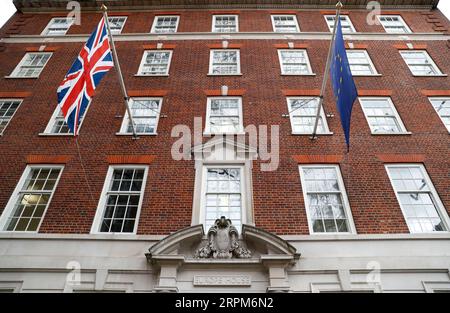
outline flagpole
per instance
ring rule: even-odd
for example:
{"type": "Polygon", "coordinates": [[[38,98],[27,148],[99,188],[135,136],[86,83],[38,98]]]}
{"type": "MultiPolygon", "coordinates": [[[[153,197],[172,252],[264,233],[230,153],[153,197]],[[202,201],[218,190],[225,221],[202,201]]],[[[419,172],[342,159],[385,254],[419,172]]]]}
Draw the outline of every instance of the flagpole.
{"type": "Polygon", "coordinates": [[[101,8],[103,12],[103,14],[107,28],[108,34],[111,44],[113,54],[114,62],[116,66],[120,84],[128,116],[132,127],[133,139],[137,139],[138,137],[136,131],[135,124],[129,106],[129,99],[127,91],[121,69],[116,49],[110,27],[108,17],[107,11],[107,7],[103,4],[101,8]]]}
{"type": "Polygon", "coordinates": [[[338,22],[340,18],[340,12],[343,6],[343,5],[340,1],[336,4],[336,8],[337,8],[333,31],[328,54],[324,75],[324,78],[322,84],[317,111],[312,135],[310,138],[312,141],[318,137],[316,135],[321,111],[322,107],[327,84],[328,80],[331,63],[332,54],[332,50],[335,40],[338,22]]]}

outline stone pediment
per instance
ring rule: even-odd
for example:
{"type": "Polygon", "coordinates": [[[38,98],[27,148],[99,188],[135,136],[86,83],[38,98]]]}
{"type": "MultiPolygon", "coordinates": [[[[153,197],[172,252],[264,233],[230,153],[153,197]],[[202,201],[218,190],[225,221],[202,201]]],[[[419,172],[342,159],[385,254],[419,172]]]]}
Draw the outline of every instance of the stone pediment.
{"type": "Polygon", "coordinates": [[[293,246],[281,238],[275,235],[253,226],[243,224],[241,237],[237,230],[228,220],[222,221],[218,219],[215,226],[211,227],[205,235],[203,225],[197,225],[185,228],[174,233],[165,238],[151,247],[146,255],[149,262],[154,265],[165,261],[178,261],[182,263],[194,264],[213,263],[263,263],[272,260],[283,261],[292,265],[298,259],[300,255],[293,246]]]}

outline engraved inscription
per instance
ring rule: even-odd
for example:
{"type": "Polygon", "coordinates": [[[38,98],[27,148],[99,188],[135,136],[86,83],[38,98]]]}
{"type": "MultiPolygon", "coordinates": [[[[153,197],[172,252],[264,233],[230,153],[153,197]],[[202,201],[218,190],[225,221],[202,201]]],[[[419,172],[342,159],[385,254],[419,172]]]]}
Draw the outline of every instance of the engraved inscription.
{"type": "Polygon", "coordinates": [[[231,276],[212,276],[201,275],[197,276],[194,276],[194,285],[197,286],[251,286],[251,277],[247,275],[231,276]]]}

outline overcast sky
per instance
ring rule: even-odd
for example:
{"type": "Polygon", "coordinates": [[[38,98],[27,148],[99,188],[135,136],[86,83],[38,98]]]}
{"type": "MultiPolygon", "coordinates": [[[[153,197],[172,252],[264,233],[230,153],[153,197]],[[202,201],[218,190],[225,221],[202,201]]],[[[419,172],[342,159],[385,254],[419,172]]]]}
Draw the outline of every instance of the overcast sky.
{"type": "MultiPolygon", "coordinates": [[[[4,25],[4,24],[15,11],[15,8],[13,4],[12,5],[12,0],[0,0],[0,27],[4,25]]],[[[450,0],[441,0],[439,5],[439,9],[450,19],[450,0]]]]}

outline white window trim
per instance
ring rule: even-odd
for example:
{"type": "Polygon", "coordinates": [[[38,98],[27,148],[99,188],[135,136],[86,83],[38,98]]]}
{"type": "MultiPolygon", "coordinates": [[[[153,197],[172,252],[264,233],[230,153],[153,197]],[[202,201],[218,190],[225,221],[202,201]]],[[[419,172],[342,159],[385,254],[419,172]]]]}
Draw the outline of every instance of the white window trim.
{"type": "Polygon", "coordinates": [[[358,99],[360,103],[360,105],[362,109],[367,123],[371,131],[372,136],[373,135],[408,135],[412,132],[408,132],[395,106],[391,98],[392,97],[359,97],[358,99]],[[374,130],[368,119],[366,110],[362,104],[363,100],[387,100],[391,106],[391,108],[393,111],[395,117],[401,129],[401,131],[397,133],[385,132],[374,132],[374,130]]]}
{"type": "MultiPolygon", "coordinates": [[[[343,34],[349,34],[356,33],[356,30],[349,16],[350,15],[340,15],[340,17],[345,17],[349,25],[352,30],[352,32],[348,33],[347,32],[343,32],[343,34]]],[[[335,15],[324,15],[325,20],[330,32],[334,31],[328,22],[328,17],[332,17],[334,18],[333,23],[335,19],[335,15]]],[[[342,22],[341,23],[342,25],[342,22]]]]}
{"type": "Polygon", "coordinates": [[[345,186],[339,165],[331,164],[311,164],[306,165],[299,165],[299,170],[301,185],[302,190],[304,199],[305,207],[306,212],[308,221],[308,226],[310,235],[317,235],[321,236],[326,235],[348,235],[356,234],[356,229],[352,215],[352,213],[345,186]],[[332,167],[336,169],[337,176],[345,212],[348,224],[349,232],[314,232],[310,214],[309,209],[309,202],[307,194],[306,185],[302,169],[307,168],[323,168],[326,167],[332,167]]]}
{"type": "Polygon", "coordinates": [[[136,235],[138,228],[143,200],[145,193],[147,179],[148,173],[148,166],[144,165],[132,165],[126,164],[124,165],[110,165],[108,169],[98,205],[97,207],[95,216],[92,225],[90,233],[92,234],[115,235],[119,234],[122,235],[136,235]],[[112,177],[115,169],[144,169],[144,175],[143,179],[138,207],[136,214],[135,224],[133,232],[128,233],[120,232],[100,232],[100,227],[106,207],[107,194],[112,183],[112,177]]]}
{"type": "Polygon", "coordinates": [[[442,123],[449,133],[450,133],[450,125],[446,125],[443,118],[436,109],[431,101],[449,101],[450,103],[450,97],[428,97],[428,99],[432,107],[438,116],[441,120],[442,123]]]}
{"type": "Polygon", "coordinates": [[[281,75],[292,76],[315,76],[317,75],[313,72],[308,53],[309,52],[305,49],[278,49],[278,57],[280,66],[281,74],[281,75]],[[307,74],[296,74],[286,73],[283,68],[283,63],[281,53],[285,51],[304,51],[307,63],[307,65],[309,73],[307,74]]]}
{"type": "MultiPolygon", "coordinates": [[[[236,165],[228,163],[222,164],[205,164],[202,166],[201,191],[200,209],[199,216],[199,223],[206,227],[206,204],[207,182],[207,170],[211,168],[240,168],[241,182],[240,180],[241,188],[241,225],[247,224],[248,217],[247,206],[247,177],[247,173],[243,164],[236,164],[236,165]]],[[[205,229],[205,233],[209,230],[205,229]]],[[[229,218],[228,216],[225,217],[229,218]]]]}
{"type": "MultiPolygon", "coordinates": [[[[58,113],[59,105],[58,105],[53,112],[51,117],[47,124],[47,125],[43,133],[40,133],[39,136],[74,136],[73,132],[67,133],[53,133],[51,132],[57,115],[58,113]]],[[[88,105],[81,120],[77,130],[77,135],[78,135],[82,126],[86,116],[90,107],[90,105],[88,105]]]]}
{"type": "Polygon", "coordinates": [[[353,77],[357,77],[376,76],[381,76],[377,70],[367,50],[365,49],[345,49],[348,51],[353,52],[351,51],[358,52],[363,52],[365,55],[368,61],[368,62],[372,69],[374,73],[372,74],[352,74],[353,77]]]}
{"type": "MultiPolygon", "coordinates": [[[[319,99],[319,97],[306,96],[304,97],[286,97],[288,111],[289,113],[290,122],[291,126],[291,134],[294,135],[312,135],[312,132],[294,132],[293,121],[295,111],[293,112],[290,101],[293,100],[297,100],[312,99],[316,98],[319,99]]],[[[322,133],[318,132],[317,135],[333,135],[333,132],[330,132],[329,125],[328,127],[327,119],[325,114],[323,105],[322,104],[320,115],[322,119],[325,130],[326,131],[322,133]]]]}
{"type": "Polygon", "coordinates": [[[213,33],[227,34],[228,33],[235,33],[239,32],[239,15],[233,14],[214,14],[212,20],[212,28],[211,28],[213,33]],[[223,16],[230,17],[235,17],[236,23],[236,31],[234,32],[228,32],[224,33],[222,32],[218,32],[215,26],[216,18],[219,17],[225,17],[223,16]]]}
{"type": "Polygon", "coordinates": [[[430,55],[427,50],[399,50],[400,54],[406,65],[410,71],[413,76],[418,77],[438,77],[443,76],[447,77],[449,75],[443,73],[441,70],[434,61],[432,57],[430,55]],[[430,75],[426,75],[414,74],[409,64],[407,63],[405,57],[404,59],[404,54],[416,52],[421,52],[425,54],[428,60],[437,72],[437,74],[430,75]]]}
{"type": "Polygon", "coordinates": [[[296,33],[301,32],[298,21],[296,14],[273,14],[271,15],[271,19],[273,30],[273,32],[278,33],[283,33],[281,32],[277,32],[276,30],[274,17],[283,16],[293,16],[296,24],[296,32],[292,32],[292,33],[296,33]]]}
{"type": "MultiPolygon", "coordinates": [[[[383,27],[386,33],[393,33],[395,32],[389,32],[383,23],[381,19],[381,17],[395,17],[399,18],[399,21],[401,21],[404,27],[407,29],[407,33],[412,33],[411,29],[410,28],[407,23],[406,23],[401,15],[377,15],[377,18],[379,22],[383,27]]],[[[397,34],[402,34],[400,33],[395,33],[397,34]]]]}
{"type": "Polygon", "coordinates": [[[38,233],[43,221],[45,218],[48,209],[51,204],[53,197],[57,190],[62,173],[64,169],[64,165],[42,164],[31,165],[27,165],[8,202],[0,218],[0,233],[38,233]],[[19,193],[24,185],[26,180],[30,173],[32,169],[36,168],[43,168],[60,169],[59,175],[55,183],[53,192],[51,193],[46,207],[43,213],[40,221],[36,231],[9,231],[5,230],[8,219],[11,215],[13,211],[18,200],[19,193]]]}
{"type": "Polygon", "coordinates": [[[385,168],[392,187],[392,189],[396,197],[398,203],[400,207],[406,224],[411,234],[430,234],[449,233],[450,227],[450,219],[444,205],[439,196],[428,174],[423,164],[415,163],[404,163],[398,164],[392,163],[390,164],[385,164],[385,168]],[[404,167],[406,168],[415,167],[420,169],[430,190],[432,196],[436,206],[436,210],[440,217],[442,222],[447,230],[445,231],[438,231],[426,233],[413,233],[407,221],[406,214],[404,207],[400,200],[399,194],[393,184],[393,180],[389,170],[390,167],[404,167]]]}
{"type": "Polygon", "coordinates": [[[243,121],[243,110],[242,97],[237,97],[231,96],[233,97],[208,97],[207,100],[206,117],[204,135],[208,136],[211,135],[216,135],[237,134],[245,134],[244,130],[243,121]],[[239,108],[238,110],[239,116],[239,123],[240,121],[239,129],[237,132],[233,132],[217,133],[211,132],[210,122],[211,108],[211,101],[216,99],[237,99],[239,108]]]}
{"type": "Polygon", "coordinates": [[[135,76],[150,77],[158,77],[169,76],[171,63],[172,60],[173,50],[145,50],[142,57],[138,72],[135,76]],[[147,55],[147,54],[151,52],[169,52],[169,58],[166,73],[164,74],[143,74],[143,71],[147,55]]]}
{"type": "Polygon", "coordinates": [[[240,54],[240,49],[211,49],[210,52],[209,66],[209,70],[208,75],[211,76],[238,76],[242,75],[241,69],[240,54]],[[217,51],[236,51],[237,53],[237,65],[238,69],[237,73],[230,74],[214,73],[213,72],[213,60],[214,52],[216,52],[217,51]]]}
{"type": "Polygon", "coordinates": [[[156,34],[168,35],[175,33],[177,33],[180,20],[180,16],[178,15],[156,15],[154,18],[152,26],[150,32],[156,34]],[[173,33],[172,32],[166,33],[159,33],[155,32],[156,25],[158,18],[167,18],[169,17],[176,17],[177,19],[175,30],[173,33]]]}
{"type": "Polygon", "coordinates": [[[111,15],[113,16],[108,16],[108,18],[124,18],[124,21],[120,30],[121,31],[119,31],[115,33],[113,31],[113,35],[117,35],[121,34],[124,28],[128,18],[127,16],[117,16],[111,15]]]}
{"type": "Polygon", "coordinates": [[[7,78],[22,79],[38,79],[44,70],[54,53],[50,52],[27,52],[18,64],[13,71],[7,78]],[[36,76],[27,76],[29,77],[23,76],[17,76],[18,72],[19,72],[21,67],[23,66],[25,62],[27,57],[30,54],[46,54],[50,55],[50,56],[43,66],[41,72],[36,76]]]}
{"type": "Polygon", "coordinates": [[[1,132],[0,130],[0,136],[4,136],[3,135],[6,130],[17,112],[22,104],[23,103],[23,99],[4,98],[1,98],[0,101],[5,102],[11,101],[15,101],[20,102],[17,108],[14,112],[10,117],[8,122],[5,126],[1,132]]]}
{"type": "MultiPolygon", "coordinates": [[[[130,101],[139,100],[158,100],[160,104],[159,105],[159,112],[156,117],[155,128],[155,133],[149,134],[151,133],[139,133],[141,132],[136,133],[137,135],[142,136],[157,136],[158,134],[158,128],[163,102],[163,97],[132,97],[131,96],[130,101]]],[[[128,125],[129,121],[129,118],[128,111],[125,111],[120,130],[117,134],[118,135],[133,135],[133,133],[131,132],[127,132],[128,125]]],[[[131,105],[130,108],[131,110],[131,105]]]]}
{"type": "Polygon", "coordinates": [[[68,32],[70,28],[73,24],[74,23],[74,19],[72,18],[62,16],[60,17],[55,17],[51,19],[43,31],[42,30],[41,36],[64,36],[68,32]],[[48,35],[48,30],[49,32],[50,27],[55,19],[66,19],[70,21],[69,25],[65,33],[60,35],[48,35]]]}

